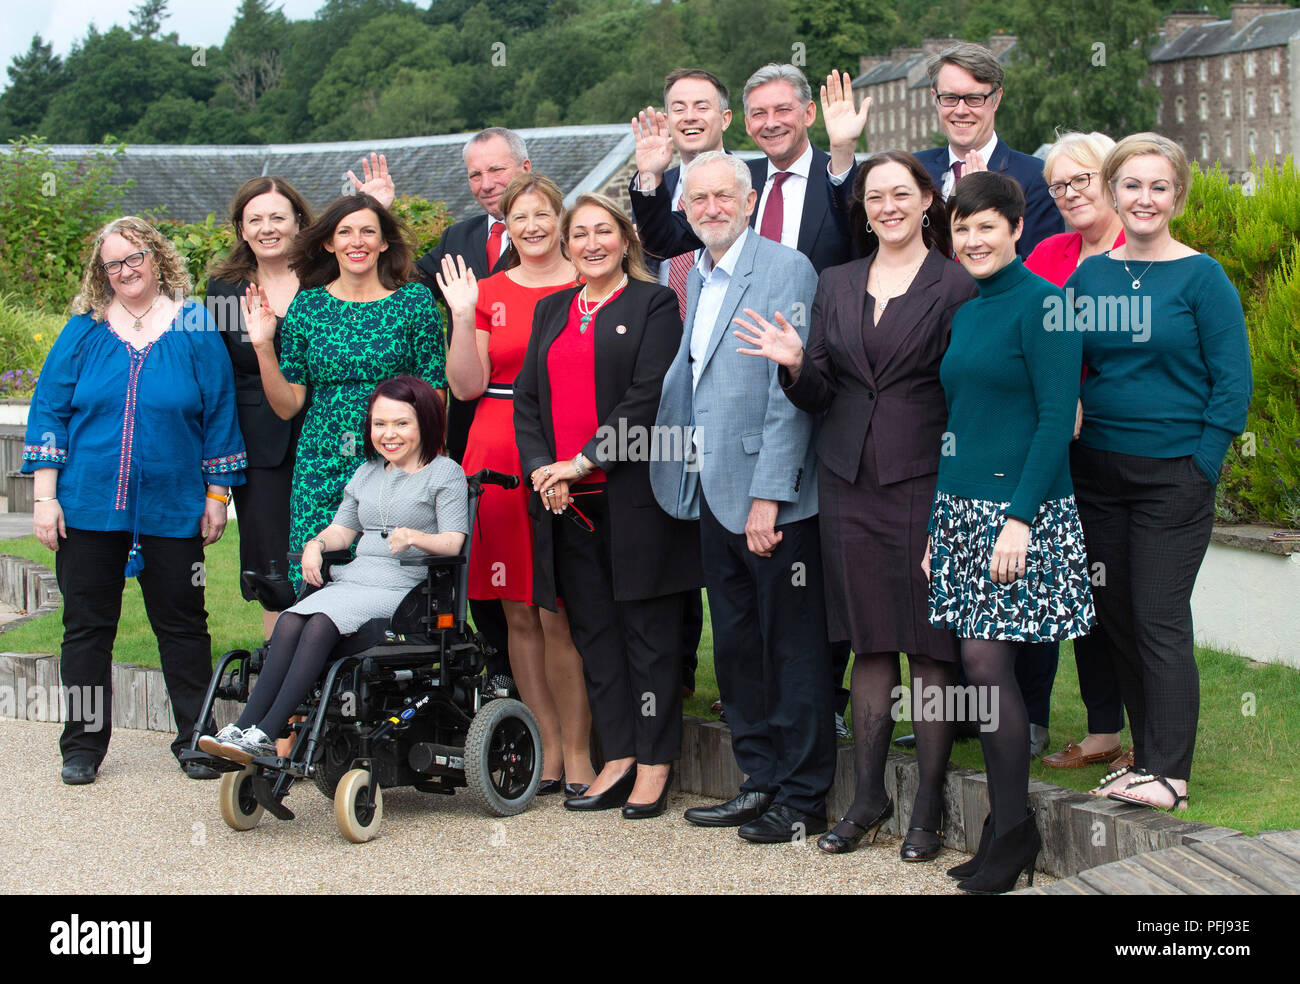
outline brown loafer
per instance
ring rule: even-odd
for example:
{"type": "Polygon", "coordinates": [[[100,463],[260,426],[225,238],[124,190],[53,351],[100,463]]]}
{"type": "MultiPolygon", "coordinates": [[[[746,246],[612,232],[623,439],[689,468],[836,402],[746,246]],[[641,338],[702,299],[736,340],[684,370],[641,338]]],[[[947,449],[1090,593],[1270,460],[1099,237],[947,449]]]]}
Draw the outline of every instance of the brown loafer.
{"type": "Polygon", "coordinates": [[[1118,769],[1127,767],[1132,768],[1135,764],[1132,746],[1126,750],[1117,758],[1110,763],[1112,769],[1118,769]]]}
{"type": "Polygon", "coordinates": [[[1081,746],[1070,740],[1062,751],[1043,757],[1042,762],[1049,767],[1063,769],[1081,768],[1092,765],[1110,763],[1119,753],[1122,746],[1118,745],[1103,752],[1090,754],[1084,752],[1081,746]]]}

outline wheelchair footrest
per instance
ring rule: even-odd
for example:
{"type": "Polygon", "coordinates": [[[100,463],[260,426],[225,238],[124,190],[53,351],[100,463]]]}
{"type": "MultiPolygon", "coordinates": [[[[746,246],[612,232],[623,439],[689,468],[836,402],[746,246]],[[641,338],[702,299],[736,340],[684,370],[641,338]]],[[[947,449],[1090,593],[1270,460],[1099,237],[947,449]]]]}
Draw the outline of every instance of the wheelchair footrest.
{"type": "Polygon", "coordinates": [[[274,816],[281,820],[287,821],[294,819],[294,813],[284,806],[282,802],[274,797],[271,786],[273,778],[263,775],[259,775],[253,778],[253,791],[258,803],[274,816]]]}
{"type": "Polygon", "coordinates": [[[240,771],[245,767],[230,760],[217,756],[213,756],[201,750],[193,749],[185,749],[180,752],[179,760],[182,765],[193,762],[206,766],[220,772],[233,772],[240,771]]]}

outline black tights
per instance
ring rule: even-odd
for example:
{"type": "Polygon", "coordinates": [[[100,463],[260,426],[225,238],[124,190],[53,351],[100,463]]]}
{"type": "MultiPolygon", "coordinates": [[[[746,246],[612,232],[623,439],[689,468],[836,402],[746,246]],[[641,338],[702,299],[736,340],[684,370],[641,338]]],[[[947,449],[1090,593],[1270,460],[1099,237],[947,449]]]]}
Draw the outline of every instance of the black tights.
{"type": "Polygon", "coordinates": [[[272,740],[281,735],[290,717],[306,697],[319,677],[330,654],[342,635],[328,615],[319,613],[308,616],[285,612],[278,617],[270,642],[270,652],[244,711],[235,724],[241,730],[256,725],[272,740]]]}
{"type": "MultiPolygon", "coordinates": [[[[895,689],[901,684],[898,653],[857,653],[854,660],[851,683],[856,790],[854,800],[846,816],[864,826],[876,817],[885,806],[884,772],[894,724],[895,689]]],[[[919,783],[910,826],[939,832],[942,820],[943,780],[953,740],[952,722],[941,720],[914,720],[919,771],[919,783]]],[[[947,688],[955,682],[956,666],[924,655],[908,655],[913,695],[923,694],[925,686],[947,688]]],[[[836,831],[841,836],[851,836],[855,831],[850,825],[836,831]]]]}
{"type": "Polygon", "coordinates": [[[989,801],[995,836],[1002,836],[1025,820],[1028,808],[1028,786],[1029,768],[1027,711],[1015,674],[1018,643],[995,640],[961,639],[962,662],[967,680],[983,697],[979,704],[996,710],[996,729],[990,730],[981,722],[980,735],[987,777],[989,801]]]}

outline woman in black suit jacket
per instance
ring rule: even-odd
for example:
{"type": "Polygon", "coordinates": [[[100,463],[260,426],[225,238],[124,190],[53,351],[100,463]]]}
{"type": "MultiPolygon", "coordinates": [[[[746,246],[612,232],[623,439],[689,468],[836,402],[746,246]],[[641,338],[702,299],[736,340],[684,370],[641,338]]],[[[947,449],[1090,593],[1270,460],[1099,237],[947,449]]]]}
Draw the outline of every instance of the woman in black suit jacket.
{"type": "MultiPolygon", "coordinates": [[[[290,420],[282,420],[272,409],[264,394],[257,357],[247,335],[243,314],[249,284],[260,287],[277,315],[275,345],[278,354],[284,313],[299,290],[298,276],[288,267],[287,254],[294,236],[313,221],[310,207],[301,194],[282,178],[258,177],[243,183],[232,200],[230,216],[236,240],[229,254],[211,269],[204,302],[224,341],[234,367],[238,418],[248,454],[247,482],[234,493],[240,529],[240,569],[269,573],[272,563],[282,576],[288,573],[286,555],[289,548],[289,506],[296,449],[306,408],[290,420]]],[[[264,638],[270,638],[278,612],[264,612],[264,638]]],[[[243,586],[245,601],[258,600],[243,586]]]]}
{"type": "Polygon", "coordinates": [[[819,496],[829,631],[833,639],[851,639],[856,656],[851,680],[856,776],[856,798],[842,821],[817,842],[827,853],[845,853],[893,815],[894,803],[886,796],[883,779],[900,680],[899,651],[909,654],[912,702],[903,709],[914,720],[921,779],[901,857],[907,861],[929,861],[940,853],[943,777],[952,741],[951,721],[928,719],[922,697],[954,684],[959,654],[953,632],[929,624],[927,583],[914,553],[924,548],[948,412],[938,375],[955,310],[977,292],[971,276],[948,259],[950,238],[944,205],[923,165],[909,153],[886,150],[859,167],[853,187],[852,220],[868,257],[823,272],[815,299],[807,353],[792,328],[761,323],[754,335],[737,334],[782,367],[780,378],[789,399],[803,411],[826,414],[819,440],[819,496]]]}
{"type": "Polygon", "coordinates": [[[523,467],[533,489],[528,504],[535,528],[534,603],[554,611],[563,597],[573,639],[583,659],[589,702],[606,764],[585,795],[564,801],[569,810],[598,810],[622,806],[625,818],[658,816],[666,807],[672,762],[680,757],[682,592],[702,586],[696,524],[671,519],[657,506],[649,480],[649,458],[663,378],[675,355],[682,331],[675,294],[650,280],[631,220],[611,201],[599,195],[582,195],[562,220],[562,239],[584,285],[539,300],[524,364],[514,386],[516,437],[523,467]]]}

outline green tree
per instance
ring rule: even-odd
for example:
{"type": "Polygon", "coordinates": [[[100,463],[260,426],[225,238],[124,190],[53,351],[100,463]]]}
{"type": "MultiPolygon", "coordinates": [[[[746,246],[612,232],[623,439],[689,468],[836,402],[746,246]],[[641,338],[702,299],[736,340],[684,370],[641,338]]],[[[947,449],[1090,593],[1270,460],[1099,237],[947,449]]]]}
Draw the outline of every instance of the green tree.
{"type": "Polygon", "coordinates": [[[133,37],[140,38],[152,38],[160,33],[162,21],[169,16],[167,10],[168,0],[142,0],[141,5],[131,10],[132,18],[129,29],[133,37]]]}
{"type": "Polygon", "coordinates": [[[464,126],[464,120],[457,116],[457,101],[446,85],[443,77],[447,70],[421,71],[403,67],[396,74],[392,82],[379,97],[374,113],[359,128],[356,137],[390,138],[455,132],[464,126]]]}
{"type": "Polygon", "coordinates": [[[194,99],[165,92],[146,109],[141,119],[124,134],[124,139],[130,143],[161,144],[181,144],[189,142],[190,133],[195,120],[205,112],[206,106],[194,99]]]}
{"type": "Polygon", "coordinates": [[[998,112],[998,133],[1009,145],[1030,152],[1043,143],[1053,141],[1055,128],[1105,132],[1115,137],[1152,128],[1159,94],[1145,83],[1149,64],[1146,56],[1155,43],[1160,16],[1152,0],[1095,0],[1088,4],[1069,7],[1043,6],[1019,7],[1015,32],[1018,38],[1005,79],[1005,95],[998,112]]]}
{"type": "Polygon", "coordinates": [[[37,34],[33,36],[28,52],[16,56],[6,70],[9,81],[8,87],[0,97],[0,118],[7,120],[14,133],[33,131],[43,118],[51,99],[63,81],[61,60],[52,54],[52,47],[37,34]]]}
{"type": "Polygon", "coordinates": [[[899,20],[888,0],[790,0],[789,6],[794,28],[794,39],[805,47],[794,52],[810,81],[815,97],[820,86],[830,71],[846,71],[855,76],[859,57],[869,51],[874,37],[894,34],[899,20]]]}
{"type": "Polygon", "coordinates": [[[271,6],[270,0],[243,0],[222,46],[226,64],[225,78],[241,105],[252,111],[263,94],[279,85],[284,74],[285,56],[289,34],[289,25],[282,11],[271,6]]]}

